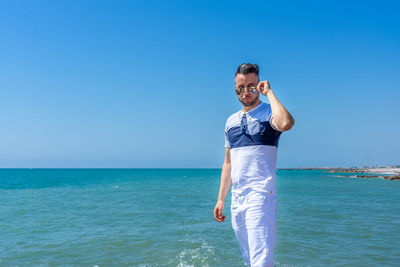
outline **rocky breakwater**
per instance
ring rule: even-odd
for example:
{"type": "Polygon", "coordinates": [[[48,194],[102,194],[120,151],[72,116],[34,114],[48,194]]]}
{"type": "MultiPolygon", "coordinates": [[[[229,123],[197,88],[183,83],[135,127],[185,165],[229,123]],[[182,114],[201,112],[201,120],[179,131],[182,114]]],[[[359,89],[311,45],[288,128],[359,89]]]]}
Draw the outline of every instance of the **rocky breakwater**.
{"type": "Polygon", "coordinates": [[[398,175],[390,176],[374,175],[356,175],[352,176],[339,176],[342,177],[350,177],[354,178],[352,177],[361,178],[382,178],[388,180],[400,180],[400,176],[398,175]]]}
{"type": "Polygon", "coordinates": [[[332,173],[368,173],[366,174],[360,174],[348,176],[340,175],[340,177],[353,178],[382,178],[388,180],[400,180],[400,174],[396,168],[390,168],[392,169],[384,168],[335,168],[327,171],[327,172],[332,173]],[[394,172],[392,173],[389,172],[394,172]]]}

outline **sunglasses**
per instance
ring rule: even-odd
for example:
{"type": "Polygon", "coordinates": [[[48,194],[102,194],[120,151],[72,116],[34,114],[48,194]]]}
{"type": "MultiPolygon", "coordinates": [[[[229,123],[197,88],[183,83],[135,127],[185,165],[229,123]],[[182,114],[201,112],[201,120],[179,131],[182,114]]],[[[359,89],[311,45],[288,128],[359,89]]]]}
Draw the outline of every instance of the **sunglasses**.
{"type": "MultiPolygon", "coordinates": [[[[247,88],[247,92],[251,93],[249,94],[254,94],[258,92],[259,92],[256,86],[248,86],[247,88]]],[[[237,86],[239,87],[235,88],[237,94],[240,95],[244,93],[245,93],[246,87],[244,86],[237,86]]]]}

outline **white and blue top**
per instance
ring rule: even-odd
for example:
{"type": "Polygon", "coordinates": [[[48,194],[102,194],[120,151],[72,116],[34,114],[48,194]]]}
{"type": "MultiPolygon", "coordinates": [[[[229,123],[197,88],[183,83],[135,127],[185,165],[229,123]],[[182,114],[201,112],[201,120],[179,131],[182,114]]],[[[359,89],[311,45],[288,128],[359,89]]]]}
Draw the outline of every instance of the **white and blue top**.
{"type": "Polygon", "coordinates": [[[233,114],[227,119],[225,129],[225,147],[230,147],[231,165],[232,194],[241,194],[246,190],[250,188],[253,190],[270,194],[275,194],[277,148],[279,139],[281,132],[274,128],[270,122],[272,114],[270,105],[266,103],[262,102],[248,112],[239,111],[233,114]]]}

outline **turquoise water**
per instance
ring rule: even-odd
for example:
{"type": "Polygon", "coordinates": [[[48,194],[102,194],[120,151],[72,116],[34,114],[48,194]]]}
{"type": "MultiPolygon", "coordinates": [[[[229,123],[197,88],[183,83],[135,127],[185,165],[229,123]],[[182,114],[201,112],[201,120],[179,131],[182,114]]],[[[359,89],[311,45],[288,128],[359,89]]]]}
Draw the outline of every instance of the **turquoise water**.
{"type": "MultiPolygon", "coordinates": [[[[216,169],[0,169],[0,266],[143,266],[244,266],[230,222],[230,194],[227,199],[225,211],[228,220],[223,223],[216,222],[213,218],[213,209],[218,195],[220,170],[216,169]]],[[[275,261],[276,266],[400,266],[400,182],[375,179],[342,178],[322,171],[288,171],[280,170],[277,179],[278,205],[277,229],[278,233],[275,261]]]]}

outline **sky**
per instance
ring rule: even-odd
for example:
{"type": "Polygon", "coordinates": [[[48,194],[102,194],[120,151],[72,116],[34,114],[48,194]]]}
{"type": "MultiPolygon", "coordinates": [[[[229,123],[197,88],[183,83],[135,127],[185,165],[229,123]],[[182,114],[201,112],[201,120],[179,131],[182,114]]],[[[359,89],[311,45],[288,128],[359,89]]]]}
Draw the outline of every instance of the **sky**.
{"type": "MultiPolygon", "coordinates": [[[[224,157],[224,130],[226,119],[242,107],[234,91],[234,75],[238,65],[245,62],[257,63],[260,68],[260,79],[269,81],[276,96],[294,117],[295,125],[291,130],[282,134],[279,143],[277,168],[332,166],[400,165],[399,119],[400,115],[400,22],[399,1],[39,1],[2,1],[0,11],[0,168],[221,168],[224,157]]],[[[261,101],[268,102],[263,95],[261,101]]]]}

